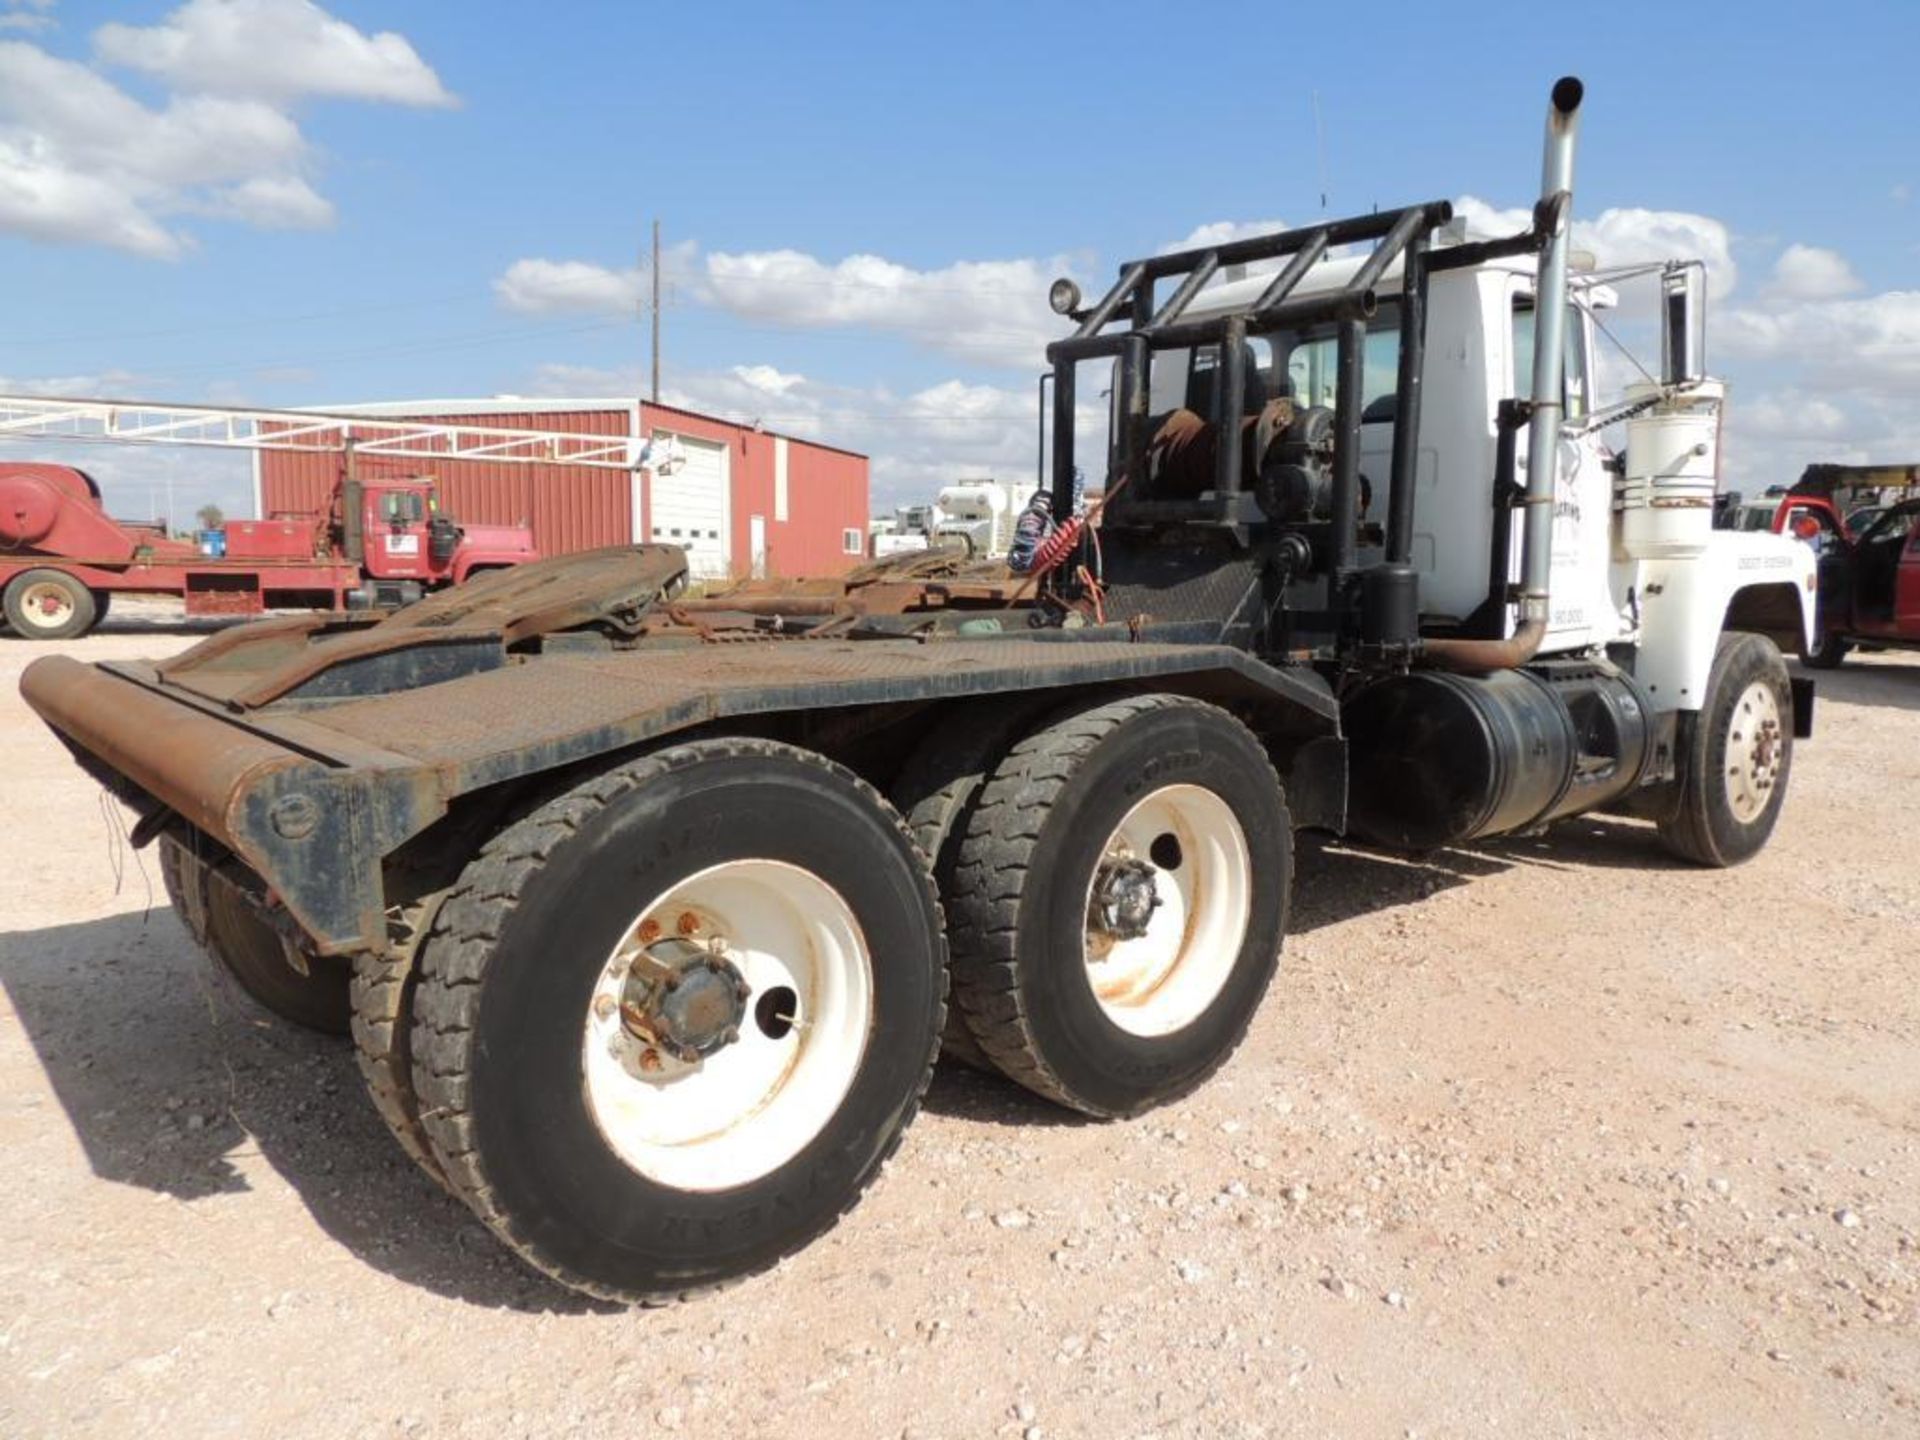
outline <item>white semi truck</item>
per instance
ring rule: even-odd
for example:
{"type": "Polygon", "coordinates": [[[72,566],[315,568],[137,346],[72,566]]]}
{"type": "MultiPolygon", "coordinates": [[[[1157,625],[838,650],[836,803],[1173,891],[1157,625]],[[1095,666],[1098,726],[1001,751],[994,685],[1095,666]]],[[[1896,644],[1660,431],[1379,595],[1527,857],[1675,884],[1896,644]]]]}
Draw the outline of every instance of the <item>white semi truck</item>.
{"type": "Polygon", "coordinates": [[[1074,328],[1052,344],[1051,533],[1021,577],[875,564],[838,580],[758,581],[690,600],[684,554],[659,545],[538,562],[373,620],[288,618],[228,631],[161,665],[37,660],[22,691],[91,772],[137,810],[186,924],[268,1008],[314,1026],[351,1026],[372,1101],[409,1154],[513,1251],[568,1286],[629,1301],[678,1296],[770,1266],[835,1223],[897,1150],[943,1044],[1055,1103],[1101,1119],[1132,1116],[1202,1085],[1238,1045],[1277,972],[1289,912],[1295,831],[1310,828],[1428,852],[1600,810],[1642,815],[1669,850],[1706,867],[1740,862],[1768,841],[1812,703],[1781,657],[1809,642],[1814,562],[1792,539],[1710,530],[1720,388],[1700,373],[1698,269],[1662,271],[1662,376],[1604,413],[1592,393],[1592,287],[1568,283],[1576,80],[1552,88],[1541,200],[1519,236],[1455,241],[1443,200],[1130,262],[1094,305],[1061,281],[1051,298],[1074,328]],[[1075,454],[1080,371],[1114,396],[1107,454],[1075,454]],[[1105,483],[1100,515],[1074,515],[1079,460],[1105,483]]]}

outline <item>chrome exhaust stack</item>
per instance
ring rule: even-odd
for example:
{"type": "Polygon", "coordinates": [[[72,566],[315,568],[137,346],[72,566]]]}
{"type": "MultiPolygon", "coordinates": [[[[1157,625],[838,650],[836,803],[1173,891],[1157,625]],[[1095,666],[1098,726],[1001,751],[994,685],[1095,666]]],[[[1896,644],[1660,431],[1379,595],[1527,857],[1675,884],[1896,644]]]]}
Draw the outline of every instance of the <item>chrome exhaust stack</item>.
{"type": "Polygon", "coordinates": [[[1535,207],[1533,233],[1542,238],[1534,304],[1534,340],[1518,628],[1507,640],[1433,639],[1425,643],[1426,658],[1444,668],[1478,673],[1511,668],[1528,663],[1543,642],[1550,616],[1550,582],[1558,445],[1563,417],[1564,354],[1569,306],[1567,283],[1575,146],[1584,87],[1578,77],[1564,76],[1554,84],[1547,117],[1540,198],[1535,207]]]}

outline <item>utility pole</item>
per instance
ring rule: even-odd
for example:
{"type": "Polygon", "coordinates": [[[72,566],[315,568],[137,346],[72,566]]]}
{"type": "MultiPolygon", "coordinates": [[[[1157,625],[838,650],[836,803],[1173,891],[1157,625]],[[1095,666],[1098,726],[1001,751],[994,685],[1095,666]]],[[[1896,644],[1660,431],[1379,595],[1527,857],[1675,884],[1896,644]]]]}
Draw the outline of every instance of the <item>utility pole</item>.
{"type": "Polygon", "coordinates": [[[656,217],[652,223],[651,286],[651,401],[658,405],[660,398],[661,287],[660,222],[656,217]]]}

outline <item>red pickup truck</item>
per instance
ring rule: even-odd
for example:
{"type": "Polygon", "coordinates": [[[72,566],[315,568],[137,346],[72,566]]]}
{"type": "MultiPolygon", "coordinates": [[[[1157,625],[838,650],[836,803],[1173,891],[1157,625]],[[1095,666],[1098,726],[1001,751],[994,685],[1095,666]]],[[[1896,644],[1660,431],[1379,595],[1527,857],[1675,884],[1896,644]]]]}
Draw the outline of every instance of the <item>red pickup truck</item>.
{"type": "Polygon", "coordinates": [[[1797,535],[1819,549],[1819,602],[1814,645],[1803,658],[1809,666],[1835,668],[1855,645],[1920,649],[1920,466],[1860,466],[1812,465],[1781,498],[1772,528],[1797,535]],[[1859,497],[1864,490],[1901,497],[1875,509],[1842,502],[1845,496],[1859,497]]]}

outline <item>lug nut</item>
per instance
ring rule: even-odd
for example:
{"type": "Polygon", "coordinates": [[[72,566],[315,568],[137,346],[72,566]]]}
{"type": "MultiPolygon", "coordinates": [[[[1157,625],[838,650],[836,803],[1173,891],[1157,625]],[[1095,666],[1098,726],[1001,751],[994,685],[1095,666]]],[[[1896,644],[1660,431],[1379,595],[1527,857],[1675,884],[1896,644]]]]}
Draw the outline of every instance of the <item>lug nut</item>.
{"type": "Polygon", "coordinates": [[[680,935],[685,936],[690,936],[699,932],[701,925],[699,917],[692,912],[684,912],[678,917],[677,928],[680,935]]]}
{"type": "Polygon", "coordinates": [[[662,1062],[659,1052],[650,1047],[641,1052],[638,1060],[639,1068],[644,1071],[655,1072],[661,1068],[662,1062]]]}
{"type": "Polygon", "coordinates": [[[662,927],[657,920],[649,918],[641,922],[638,928],[637,937],[643,944],[650,944],[659,938],[662,927]]]}
{"type": "Polygon", "coordinates": [[[603,994],[596,997],[593,1003],[593,1012],[596,1018],[604,1020],[610,1017],[614,1012],[616,1005],[614,998],[610,995],[603,994]]]}

